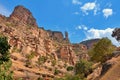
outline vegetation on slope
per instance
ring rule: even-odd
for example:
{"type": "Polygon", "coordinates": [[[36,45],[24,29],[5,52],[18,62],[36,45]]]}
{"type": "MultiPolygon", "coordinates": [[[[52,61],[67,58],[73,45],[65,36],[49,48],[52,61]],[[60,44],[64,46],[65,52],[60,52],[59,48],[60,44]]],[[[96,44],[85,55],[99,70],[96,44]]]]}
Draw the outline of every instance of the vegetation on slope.
{"type": "Polygon", "coordinates": [[[106,61],[108,59],[109,59],[112,53],[115,49],[114,46],[113,46],[111,41],[107,38],[103,38],[95,44],[93,48],[89,51],[89,55],[90,55],[92,61],[98,62],[102,62],[102,63],[106,61]]]}
{"type": "Polygon", "coordinates": [[[12,64],[11,60],[10,59],[10,52],[9,54],[10,45],[9,45],[6,37],[4,37],[0,36],[0,80],[13,80],[12,73],[10,70],[10,68],[12,64]]]}

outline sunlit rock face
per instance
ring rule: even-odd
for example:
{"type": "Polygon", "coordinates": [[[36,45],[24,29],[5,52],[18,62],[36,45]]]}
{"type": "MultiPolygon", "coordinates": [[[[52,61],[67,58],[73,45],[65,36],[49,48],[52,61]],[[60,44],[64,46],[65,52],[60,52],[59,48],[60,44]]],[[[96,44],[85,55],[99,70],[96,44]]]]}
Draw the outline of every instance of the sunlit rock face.
{"type": "Polygon", "coordinates": [[[31,12],[27,9],[22,6],[16,6],[12,14],[10,15],[9,20],[10,21],[12,21],[16,23],[20,23],[21,25],[21,23],[33,26],[37,26],[35,18],[33,17],[31,12]]]}

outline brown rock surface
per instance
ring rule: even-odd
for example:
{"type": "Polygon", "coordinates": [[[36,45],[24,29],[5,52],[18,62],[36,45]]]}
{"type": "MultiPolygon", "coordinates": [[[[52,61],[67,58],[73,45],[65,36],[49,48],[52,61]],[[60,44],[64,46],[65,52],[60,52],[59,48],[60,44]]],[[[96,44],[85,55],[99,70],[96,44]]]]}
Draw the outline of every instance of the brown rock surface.
{"type": "MultiPolygon", "coordinates": [[[[45,78],[62,77],[68,72],[66,69],[67,66],[74,66],[77,60],[78,61],[80,57],[80,59],[84,59],[88,60],[87,49],[88,48],[84,45],[80,44],[71,44],[68,37],[69,37],[67,32],[66,31],[64,36],[62,33],[63,32],[55,31],[45,30],[42,28],[38,28],[36,22],[36,21],[32,15],[32,13],[27,9],[22,6],[17,6],[12,13],[9,18],[0,15],[0,35],[4,35],[8,37],[9,44],[11,45],[11,50],[10,48],[11,56],[10,54],[12,62],[13,63],[11,68],[14,72],[14,78],[18,79],[20,77],[24,79],[28,78],[32,80],[38,80],[36,79],[40,76],[45,79],[45,78]],[[39,56],[43,60],[41,64],[39,65],[38,61],[39,56]],[[55,69],[59,70],[59,74],[58,75],[54,75],[55,69]],[[31,27],[31,26],[35,26],[36,27],[31,27]]],[[[69,72],[72,74],[73,74],[73,72],[69,72]]]]}
{"type": "Polygon", "coordinates": [[[98,42],[100,39],[89,39],[91,40],[86,40],[81,42],[80,44],[86,45],[88,49],[92,48],[94,44],[98,42]]]}
{"type": "Polygon", "coordinates": [[[33,17],[31,12],[27,9],[22,6],[16,6],[12,14],[10,15],[9,20],[10,22],[12,19],[13,22],[21,24],[19,23],[22,23],[33,26],[37,26],[35,18],[33,17]]]}
{"type": "Polygon", "coordinates": [[[4,16],[0,14],[0,20],[1,22],[6,20],[7,18],[4,16]]]}
{"type": "Polygon", "coordinates": [[[105,64],[110,66],[108,66],[109,67],[106,71],[107,66],[105,69],[104,67],[103,73],[104,72],[101,77],[100,80],[119,80],[120,78],[120,56],[116,57],[114,57],[106,62],[105,64]]]}
{"type": "Polygon", "coordinates": [[[60,55],[61,59],[67,62],[69,62],[69,63],[74,65],[76,61],[75,62],[76,57],[71,47],[69,46],[63,46],[60,50],[60,55]]]}
{"type": "Polygon", "coordinates": [[[61,42],[64,38],[63,34],[61,33],[63,32],[55,31],[48,30],[47,32],[48,32],[50,37],[54,40],[61,42]]]}

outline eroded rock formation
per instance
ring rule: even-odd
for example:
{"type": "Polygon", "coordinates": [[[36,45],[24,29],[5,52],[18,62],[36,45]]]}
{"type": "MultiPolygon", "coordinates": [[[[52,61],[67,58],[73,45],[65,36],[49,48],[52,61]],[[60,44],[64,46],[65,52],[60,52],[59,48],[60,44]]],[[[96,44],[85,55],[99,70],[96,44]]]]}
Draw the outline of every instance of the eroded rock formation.
{"type": "Polygon", "coordinates": [[[15,23],[22,24],[22,23],[32,26],[37,26],[35,18],[33,17],[31,12],[27,9],[22,6],[18,5],[20,6],[16,6],[12,14],[10,15],[9,20],[9,21],[13,21],[15,23]]]}

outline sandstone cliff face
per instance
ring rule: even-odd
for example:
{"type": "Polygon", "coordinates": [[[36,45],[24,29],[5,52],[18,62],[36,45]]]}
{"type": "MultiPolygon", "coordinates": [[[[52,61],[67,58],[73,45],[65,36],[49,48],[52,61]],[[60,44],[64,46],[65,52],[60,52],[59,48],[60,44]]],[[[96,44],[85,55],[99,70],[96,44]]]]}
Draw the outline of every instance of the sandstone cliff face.
{"type": "Polygon", "coordinates": [[[47,32],[48,32],[50,37],[54,40],[57,40],[59,42],[63,41],[64,37],[62,33],[63,32],[55,31],[48,30],[47,32]]]}
{"type": "Polygon", "coordinates": [[[72,43],[69,43],[68,33],[66,31],[65,36],[65,38],[61,32],[53,31],[48,31],[38,27],[36,23],[36,21],[32,15],[32,13],[27,9],[22,6],[16,6],[12,14],[7,18],[4,16],[0,15],[0,35],[4,35],[8,37],[9,44],[11,45],[11,50],[10,48],[11,55],[11,59],[13,63],[11,68],[14,72],[14,77],[17,79],[21,77],[25,79],[29,76],[31,80],[36,80],[39,76],[43,77],[47,76],[48,77],[55,77],[54,72],[55,69],[57,68],[60,72],[61,73],[56,76],[64,76],[65,73],[67,73],[66,67],[63,66],[67,63],[69,65],[74,65],[76,61],[76,56],[73,50],[72,46],[68,46],[72,43]],[[39,57],[43,57],[45,60],[45,62],[40,66],[37,64],[38,60],[39,57]],[[32,58],[29,57],[32,56],[32,58]],[[61,57],[58,56],[60,55],[61,57]],[[59,49],[59,53],[58,51],[59,49]]]}
{"type": "Polygon", "coordinates": [[[69,46],[63,46],[60,50],[60,55],[61,59],[65,61],[70,63],[70,64],[74,65],[76,61],[76,56],[71,47],[69,46]]]}
{"type": "Polygon", "coordinates": [[[15,23],[20,23],[18,24],[22,23],[33,26],[37,26],[35,18],[33,17],[31,12],[27,9],[22,6],[16,6],[12,14],[10,15],[9,20],[9,21],[13,21],[15,23]]]}

